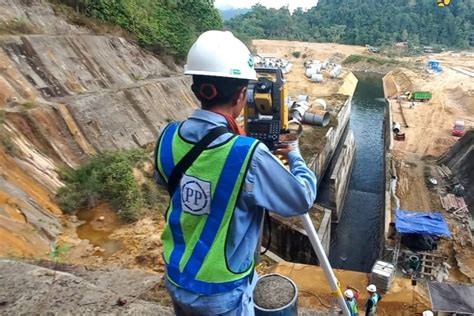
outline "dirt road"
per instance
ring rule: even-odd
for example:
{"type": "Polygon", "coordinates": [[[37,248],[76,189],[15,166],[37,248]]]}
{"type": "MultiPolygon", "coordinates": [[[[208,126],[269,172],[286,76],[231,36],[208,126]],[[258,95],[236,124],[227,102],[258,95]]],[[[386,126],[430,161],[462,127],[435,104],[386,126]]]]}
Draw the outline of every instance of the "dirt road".
{"type": "MultiPolygon", "coordinates": [[[[288,263],[282,263],[272,268],[272,272],[276,272],[289,277],[297,284],[299,292],[299,308],[315,309],[316,308],[328,311],[332,304],[333,298],[328,284],[323,271],[320,267],[288,263]]],[[[382,300],[378,306],[377,315],[382,315],[391,316],[396,315],[405,316],[418,314],[429,308],[429,302],[427,298],[426,291],[420,286],[413,288],[409,279],[396,278],[389,293],[385,294],[382,293],[382,300]],[[415,307],[412,305],[415,301],[415,307]]],[[[369,283],[369,278],[367,274],[358,272],[338,270],[335,271],[336,276],[340,283],[343,291],[347,285],[357,288],[360,292],[360,297],[358,303],[360,315],[364,315],[364,304],[368,297],[367,291],[365,289],[369,283]]]]}
{"type": "MultiPolygon", "coordinates": [[[[388,74],[384,79],[386,96],[390,99],[393,121],[401,123],[403,132],[407,136],[404,141],[394,141],[393,156],[398,178],[397,194],[401,201],[401,209],[420,211],[438,211],[442,210],[437,190],[429,190],[426,184],[427,177],[432,176],[432,171],[437,159],[449,149],[459,139],[451,135],[451,130],[456,120],[463,120],[468,128],[474,127],[474,78],[453,69],[458,67],[471,72],[474,68],[474,58],[455,55],[447,53],[435,57],[443,63],[444,71],[439,74],[429,74],[423,69],[416,71],[399,69],[388,74]],[[429,91],[433,92],[433,98],[428,102],[417,102],[413,103],[405,100],[399,101],[397,97],[408,91],[416,90],[429,91]]],[[[466,246],[462,255],[455,255],[453,251],[460,247],[453,241],[443,240],[441,250],[451,258],[450,264],[469,266],[472,262],[474,255],[472,247],[466,246]]],[[[474,275],[467,275],[453,269],[449,279],[453,281],[468,281],[473,279],[474,275]]],[[[456,235],[458,223],[446,215],[451,231],[456,235]]]]}

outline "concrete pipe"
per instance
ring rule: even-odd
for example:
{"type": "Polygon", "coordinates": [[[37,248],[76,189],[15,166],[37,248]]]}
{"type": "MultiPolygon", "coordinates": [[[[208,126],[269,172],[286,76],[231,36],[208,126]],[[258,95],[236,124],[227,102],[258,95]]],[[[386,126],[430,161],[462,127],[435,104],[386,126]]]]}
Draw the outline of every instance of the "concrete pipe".
{"type": "Polygon", "coordinates": [[[330,116],[329,112],[323,110],[315,109],[311,109],[304,114],[302,122],[305,124],[307,124],[315,126],[323,126],[323,127],[328,125],[330,120],[330,116]]]}
{"type": "Polygon", "coordinates": [[[323,75],[318,73],[316,74],[312,74],[311,78],[310,80],[314,82],[323,82],[324,77],[323,76],[323,75]]]}
{"type": "Polygon", "coordinates": [[[317,74],[316,69],[311,67],[312,68],[307,68],[305,72],[305,74],[307,78],[311,78],[313,74],[317,74]]]}
{"type": "Polygon", "coordinates": [[[397,122],[393,122],[393,124],[392,128],[393,132],[397,134],[400,133],[401,129],[401,124],[397,122]]]}
{"type": "Polygon", "coordinates": [[[325,110],[327,109],[327,104],[325,100],[321,99],[316,99],[314,103],[314,105],[319,107],[320,109],[325,110]]]}
{"type": "Polygon", "coordinates": [[[309,107],[309,103],[305,101],[298,101],[300,102],[295,102],[292,107],[290,112],[293,119],[295,119],[298,121],[302,121],[304,114],[308,111],[309,107]]]}
{"type": "Polygon", "coordinates": [[[331,78],[336,79],[334,78],[338,78],[342,71],[342,66],[340,65],[336,65],[330,73],[331,78]]]}
{"type": "Polygon", "coordinates": [[[297,98],[297,102],[303,101],[308,102],[309,100],[309,96],[307,95],[299,95],[297,98]]]}

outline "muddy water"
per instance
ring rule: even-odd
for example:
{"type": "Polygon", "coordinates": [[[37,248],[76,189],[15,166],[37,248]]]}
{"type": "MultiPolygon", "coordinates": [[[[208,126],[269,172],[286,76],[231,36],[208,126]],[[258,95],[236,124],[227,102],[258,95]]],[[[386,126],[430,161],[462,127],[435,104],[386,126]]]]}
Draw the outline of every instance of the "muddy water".
{"type": "Polygon", "coordinates": [[[350,270],[368,272],[379,255],[380,245],[380,236],[382,221],[384,175],[383,170],[383,158],[384,154],[383,131],[384,108],[383,97],[383,90],[381,78],[370,76],[358,77],[359,81],[353,99],[350,126],[354,134],[356,146],[356,154],[345,203],[340,222],[333,227],[330,251],[330,260],[333,267],[350,270]]]}
{"type": "Polygon", "coordinates": [[[79,238],[89,240],[92,245],[100,247],[102,250],[95,253],[108,257],[117,251],[122,247],[121,242],[117,240],[109,239],[110,234],[116,229],[120,227],[120,221],[116,213],[106,204],[101,204],[96,207],[91,209],[85,209],[78,211],[77,215],[78,219],[86,222],[77,228],[77,233],[79,238]]]}

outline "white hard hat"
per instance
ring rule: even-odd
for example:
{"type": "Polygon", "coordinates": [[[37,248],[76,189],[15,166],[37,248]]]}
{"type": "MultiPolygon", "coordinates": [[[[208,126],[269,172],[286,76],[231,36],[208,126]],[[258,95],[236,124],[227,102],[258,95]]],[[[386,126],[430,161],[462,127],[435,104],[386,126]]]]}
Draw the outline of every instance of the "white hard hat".
{"type": "Polygon", "coordinates": [[[240,79],[257,80],[254,64],[253,57],[248,48],[230,32],[226,31],[208,31],[200,35],[189,51],[187,57],[187,62],[184,73],[188,75],[199,75],[221,77],[235,78],[240,79]]]}
{"type": "Polygon", "coordinates": [[[423,316],[434,316],[434,313],[432,312],[433,311],[427,310],[423,312],[422,315],[423,316]]]}
{"type": "Polygon", "coordinates": [[[349,299],[350,299],[354,298],[354,294],[352,290],[348,289],[344,292],[344,295],[349,299]]]}
{"type": "Polygon", "coordinates": [[[366,289],[367,289],[367,291],[375,293],[377,290],[375,285],[374,284],[370,284],[366,289]]]}

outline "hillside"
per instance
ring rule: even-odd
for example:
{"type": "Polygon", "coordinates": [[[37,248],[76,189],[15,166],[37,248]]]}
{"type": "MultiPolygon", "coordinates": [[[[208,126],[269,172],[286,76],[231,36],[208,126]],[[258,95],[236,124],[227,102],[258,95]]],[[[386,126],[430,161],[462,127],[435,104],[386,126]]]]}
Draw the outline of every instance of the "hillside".
{"type": "Polygon", "coordinates": [[[230,20],[231,19],[235,17],[246,13],[250,11],[250,9],[244,8],[231,8],[229,9],[223,9],[219,10],[220,14],[222,17],[224,21],[230,20]]]}
{"type": "MultiPolygon", "coordinates": [[[[55,194],[64,184],[58,172],[67,168],[76,168],[88,160],[90,156],[107,151],[145,147],[154,143],[158,132],[168,121],[184,118],[198,105],[189,87],[189,78],[181,75],[181,70],[172,65],[167,66],[156,56],[138,47],[135,43],[120,37],[96,34],[88,28],[72,25],[62,16],[56,14],[51,5],[44,1],[0,0],[0,23],[3,27],[3,32],[16,35],[0,35],[0,256],[29,256],[42,257],[49,253],[51,243],[63,233],[65,224],[69,222],[56,203],[55,194]]],[[[78,242],[77,238],[71,240],[71,244],[78,242]]]]}
{"type": "Polygon", "coordinates": [[[318,5],[305,12],[297,9],[292,15],[286,7],[278,9],[268,9],[260,5],[255,5],[250,12],[230,20],[225,23],[228,28],[246,37],[257,39],[279,39],[303,41],[330,42],[361,45],[380,45],[408,41],[411,46],[428,45],[443,45],[451,47],[467,48],[474,45],[474,2],[470,0],[464,0],[452,1],[450,7],[439,8],[434,0],[403,0],[399,1],[381,0],[369,0],[365,1],[349,0],[319,0],[318,5]]]}
{"type": "Polygon", "coordinates": [[[222,29],[222,20],[217,9],[215,9],[211,1],[190,1],[180,2],[160,0],[124,0],[120,1],[108,0],[56,0],[53,2],[67,4],[76,9],[80,13],[98,20],[116,25],[129,32],[135,37],[141,46],[158,53],[173,55],[179,60],[184,59],[188,50],[198,35],[208,29],[222,29]]]}

